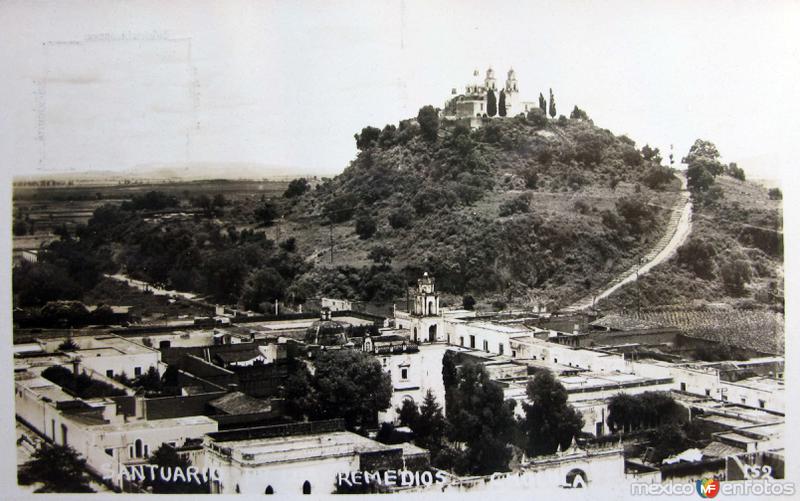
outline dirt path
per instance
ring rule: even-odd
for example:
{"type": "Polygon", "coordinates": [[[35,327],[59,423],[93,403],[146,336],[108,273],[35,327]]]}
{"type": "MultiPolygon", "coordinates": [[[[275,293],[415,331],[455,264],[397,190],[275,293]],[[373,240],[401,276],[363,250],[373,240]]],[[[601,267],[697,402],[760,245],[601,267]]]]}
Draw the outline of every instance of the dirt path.
{"type": "Polygon", "coordinates": [[[666,232],[654,247],[642,257],[640,266],[634,265],[608,284],[605,289],[593,296],[587,296],[561,311],[573,312],[590,308],[594,302],[606,298],[625,285],[636,281],[637,277],[647,273],[654,267],[668,260],[687,239],[691,231],[692,207],[685,176],[678,174],[682,184],[680,196],[672,210],[666,232]]]}

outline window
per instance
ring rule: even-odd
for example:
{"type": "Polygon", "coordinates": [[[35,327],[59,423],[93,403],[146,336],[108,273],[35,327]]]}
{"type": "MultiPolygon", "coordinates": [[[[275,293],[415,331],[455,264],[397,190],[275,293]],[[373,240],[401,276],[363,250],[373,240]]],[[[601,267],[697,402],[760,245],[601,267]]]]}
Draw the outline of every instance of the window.
{"type": "Polygon", "coordinates": [[[686,390],[686,383],[682,382],[680,384],[680,391],[685,392],[686,390]]]}
{"type": "Polygon", "coordinates": [[[405,380],[406,379],[408,378],[408,369],[406,368],[402,368],[401,371],[401,379],[405,380]]]}
{"type": "Polygon", "coordinates": [[[557,364],[558,363],[558,359],[556,358],[554,358],[554,363],[557,364]]]}
{"type": "Polygon", "coordinates": [[[516,351],[514,350],[512,350],[512,357],[516,358],[517,354],[516,356],[516,351]]]}
{"type": "Polygon", "coordinates": [[[143,444],[141,439],[137,439],[134,443],[134,457],[139,458],[143,457],[143,444]]]}
{"type": "Polygon", "coordinates": [[[140,376],[142,373],[142,368],[140,367],[135,367],[134,370],[134,375],[136,376],[140,376]]]}
{"type": "Polygon", "coordinates": [[[303,484],[302,489],[302,493],[305,495],[310,495],[311,493],[311,485],[309,481],[305,481],[303,484]]]}
{"type": "Polygon", "coordinates": [[[464,347],[464,337],[462,336],[461,335],[459,339],[460,341],[460,346],[464,347]]]}
{"type": "Polygon", "coordinates": [[[728,401],[728,396],[725,394],[722,395],[722,400],[724,401],[728,401]]]}
{"type": "Polygon", "coordinates": [[[483,340],[483,351],[489,351],[488,341],[487,340],[483,340]]]}
{"type": "Polygon", "coordinates": [[[711,395],[711,390],[709,389],[705,389],[705,395],[710,397],[711,395]]]}
{"type": "Polygon", "coordinates": [[[268,485],[265,490],[264,494],[269,495],[270,495],[274,494],[274,490],[272,486],[270,485],[268,485]]]}
{"type": "Polygon", "coordinates": [[[470,335],[470,348],[474,349],[475,347],[475,337],[474,335],[470,335]]]}
{"type": "Polygon", "coordinates": [[[765,400],[761,399],[759,399],[759,407],[763,409],[764,407],[765,409],[765,400]]]}
{"type": "Polygon", "coordinates": [[[108,369],[110,370],[106,370],[106,376],[110,378],[113,377],[114,373],[113,369],[108,369]]]}
{"type": "Polygon", "coordinates": [[[746,403],[746,399],[745,397],[741,397],[741,404],[745,405],[746,403]]]}
{"type": "Polygon", "coordinates": [[[501,342],[499,345],[499,354],[502,355],[504,354],[504,346],[501,342]]]}
{"type": "Polygon", "coordinates": [[[68,430],[66,426],[67,425],[61,424],[62,441],[62,445],[66,446],[68,443],[67,434],[68,436],[68,430]]]}
{"type": "Polygon", "coordinates": [[[113,457],[113,449],[109,448],[107,448],[103,450],[107,455],[113,457]]]}

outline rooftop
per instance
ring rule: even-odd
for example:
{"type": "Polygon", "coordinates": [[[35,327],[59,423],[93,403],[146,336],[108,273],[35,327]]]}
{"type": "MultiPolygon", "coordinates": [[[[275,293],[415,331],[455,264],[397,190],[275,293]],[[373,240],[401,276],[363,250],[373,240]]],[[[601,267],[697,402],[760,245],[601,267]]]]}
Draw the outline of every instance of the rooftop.
{"type": "Polygon", "coordinates": [[[225,442],[221,447],[213,442],[209,444],[210,448],[239,462],[251,464],[281,463],[299,461],[319,461],[334,457],[354,455],[359,453],[389,450],[399,448],[385,445],[370,439],[348,431],[339,431],[327,433],[306,435],[284,436],[225,442]]]}
{"type": "Polygon", "coordinates": [[[94,429],[95,432],[114,432],[138,430],[176,428],[203,425],[213,425],[216,427],[217,422],[209,417],[201,415],[183,417],[153,420],[142,420],[102,425],[94,429]]]}

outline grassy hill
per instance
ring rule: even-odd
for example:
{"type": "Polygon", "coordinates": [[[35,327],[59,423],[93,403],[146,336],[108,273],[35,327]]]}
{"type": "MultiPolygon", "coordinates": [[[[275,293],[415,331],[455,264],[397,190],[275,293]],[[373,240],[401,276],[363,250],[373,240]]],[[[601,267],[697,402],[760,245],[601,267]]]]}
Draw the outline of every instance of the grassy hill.
{"type": "MultiPolygon", "coordinates": [[[[715,186],[719,188],[713,197],[705,197],[695,202],[691,237],[674,257],[639,280],[640,307],[650,310],[670,310],[691,308],[708,310],[751,309],[767,309],[783,313],[783,266],[782,201],[772,192],[760,184],[721,175],[716,178],[715,186]]],[[[633,308],[636,303],[637,287],[632,284],[613,294],[603,306],[609,308],[633,308]]]]}
{"type": "Polygon", "coordinates": [[[660,237],[680,184],[668,169],[658,166],[654,150],[639,150],[631,139],[594,126],[590,120],[571,119],[549,120],[519,117],[487,120],[483,127],[474,131],[455,123],[443,123],[428,136],[414,119],[380,129],[366,128],[357,136],[360,152],[343,173],[291,201],[277,231],[296,238],[298,250],[316,265],[295,284],[303,290],[380,300],[403,295],[405,282],[413,280],[426,270],[434,274],[441,290],[456,296],[471,294],[484,301],[523,305],[546,303],[562,305],[605,283],[632,263],[660,237]],[[374,224],[375,233],[355,230],[374,224]],[[359,286],[378,280],[382,282],[359,290],[359,286]],[[333,240],[333,264],[329,259],[333,240]],[[385,256],[376,264],[375,255],[385,256]]]}

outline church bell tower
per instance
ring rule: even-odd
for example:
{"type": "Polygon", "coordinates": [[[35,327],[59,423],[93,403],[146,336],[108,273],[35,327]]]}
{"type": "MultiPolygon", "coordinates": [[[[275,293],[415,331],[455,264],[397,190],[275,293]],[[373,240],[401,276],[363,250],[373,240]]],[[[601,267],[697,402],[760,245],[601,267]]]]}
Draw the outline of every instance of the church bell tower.
{"type": "Polygon", "coordinates": [[[422,278],[418,279],[418,285],[414,301],[414,314],[417,316],[437,316],[439,313],[439,295],[435,291],[435,287],[434,278],[425,272],[422,278]]]}

